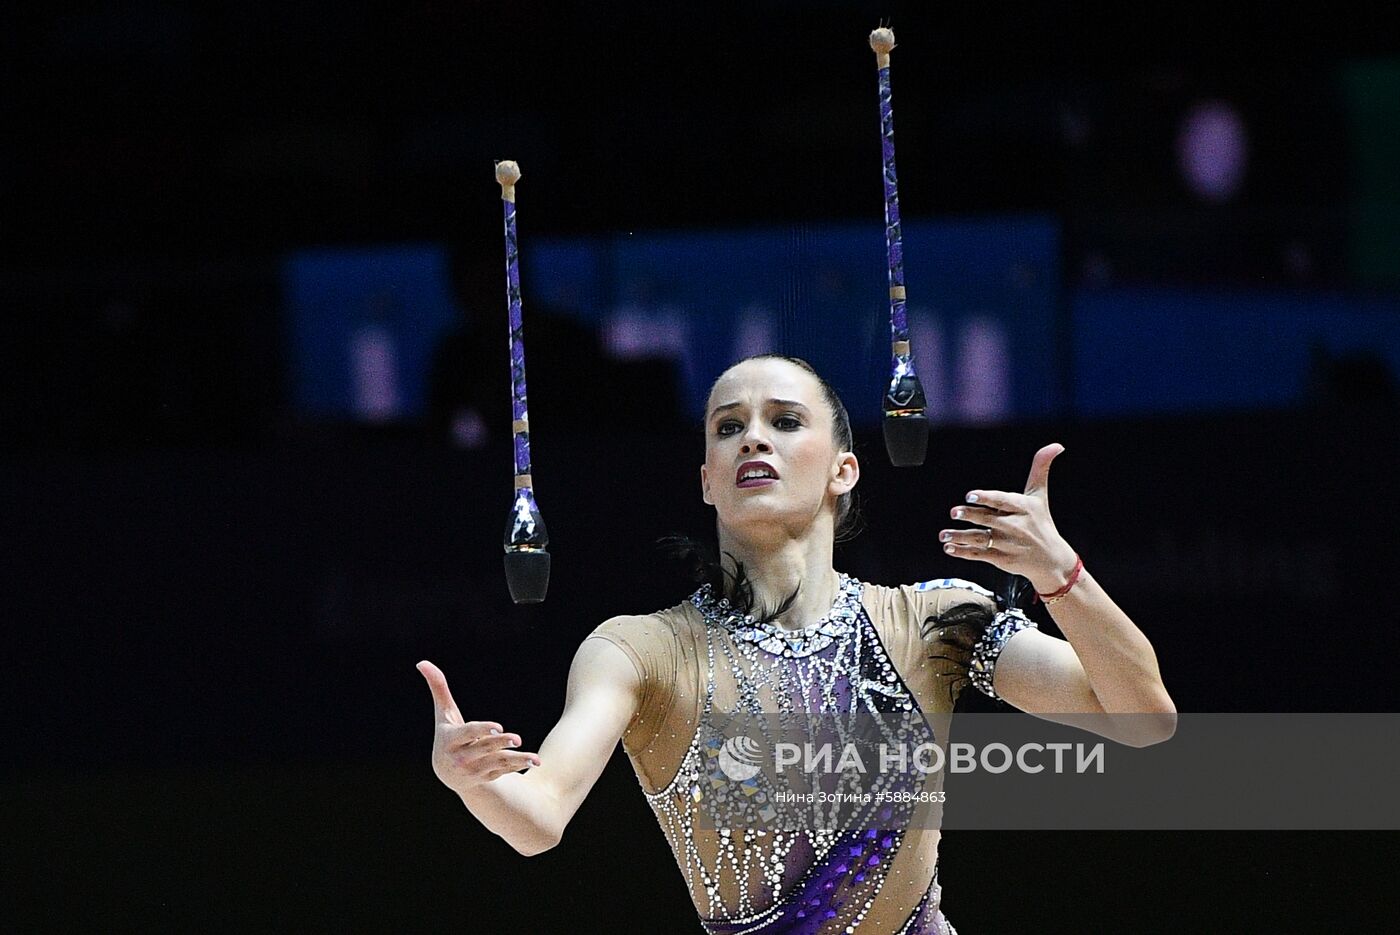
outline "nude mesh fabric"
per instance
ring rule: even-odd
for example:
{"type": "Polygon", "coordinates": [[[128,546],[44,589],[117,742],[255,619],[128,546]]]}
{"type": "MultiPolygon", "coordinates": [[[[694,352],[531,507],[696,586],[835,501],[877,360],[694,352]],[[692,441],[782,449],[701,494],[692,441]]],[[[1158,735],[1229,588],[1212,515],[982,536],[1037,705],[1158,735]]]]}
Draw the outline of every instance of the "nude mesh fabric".
{"type": "MultiPolygon", "coordinates": [[[[760,673],[752,673],[729,632],[708,623],[688,600],[650,615],[614,618],[595,629],[589,638],[605,638],[623,650],[641,674],[643,685],[639,707],[623,735],[623,746],[673,851],[702,921],[758,918],[774,906],[773,883],[780,880],[779,902],[832,842],[816,833],[766,834],[735,830],[728,836],[698,827],[696,808],[676,775],[695,752],[692,746],[707,691],[712,691],[712,713],[732,713],[747,692],[744,707],[751,710],[754,698],[764,711],[776,711],[780,703],[760,673]],[[731,661],[741,667],[738,679],[731,670],[731,661]],[[713,649],[714,673],[708,670],[713,649]]],[[[897,672],[943,742],[947,741],[948,717],[967,679],[968,652],[924,623],[947,609],[968,602],[995,610],[992,599],[961,586],[922,591],[912,586],[887,587],[865,584],[860,600],[897,672]]],[[[903,837],[892,861],[870,880],[871,905],[857,931],[889,932],[898,931],[934,883],[939,831],[918,827],[918,820],[903,837]]],[[[792,665],[794,660],[759,652],[760,666],[792,665]]],[[[842,931],[855,920],[843,915],[821,931],[842,931]]]]}

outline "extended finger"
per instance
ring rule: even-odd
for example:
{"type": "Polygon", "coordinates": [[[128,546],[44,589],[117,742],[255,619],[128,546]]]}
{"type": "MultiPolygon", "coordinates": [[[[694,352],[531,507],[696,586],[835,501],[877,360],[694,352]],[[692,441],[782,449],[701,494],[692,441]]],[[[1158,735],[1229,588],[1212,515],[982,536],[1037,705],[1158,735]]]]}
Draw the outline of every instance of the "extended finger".
{"type": "Polygon", "coordinates": [[[464,753],[459,752],[453,756],[459,765],[486,779],[494,779],[505,773],[517,771],[532,766],[537,766],[541,763],[538,754],[531,752],[502,751],[485,757],[467,759],[464,753]]]}
{"type": "Polygon", "coordinates": [[[970,491],[966,496],[967,503],[992,509],[1004,513],[1023,513],[1028,512],[1032,498],[1024,494],[995,490],[979,490],[970,491]]]}
{"type": "Polygon", "coordinates": [[[970,545],[954,541],[944,543],[944,550],[947,554],[960,558],[994,563],[998,560],[1007,558],[1006,554],[995,547],[1000,543],[995,543],[992,549],[985,548],[987,536],[986,531],[972,531],[971,535],[977,535],[981,537],[981,542],[970,545]]]}
{"type": "Polygon", "coordinates": [[[449,690],[445,676],[439,668],[427,660],[423,660],[416,667],[424,677],[431,691],[438,719],[455,716],[460,724],[460,714],[449,690]]]}
{"type": "Polygon", "coordinates": [[[970,530],[943,530],[940,534],[940,541],[944,543],[946,551],[948,546],[959,547],[984,551],[1006,546],[1009,540],[1002,534],[990,529],[979,528],[970,530]]]}
{"type": "Polygon", "coordinates": [[[985,507],[960,505],[950,509],[950,516],[954,519],[994,528],[1001,528],[1004,524],[1004,520],[1012,514],[985,507]]]}
{"type": "Polygon", "coordinates": [[[482,749],[502,749],[521,746],[522,741],[518,734],[502,732],[501,726],[495,722],[475,721],[460,725],[443,728],[442,735],[444,744],[450,749],[470,746],[482,749]]]}

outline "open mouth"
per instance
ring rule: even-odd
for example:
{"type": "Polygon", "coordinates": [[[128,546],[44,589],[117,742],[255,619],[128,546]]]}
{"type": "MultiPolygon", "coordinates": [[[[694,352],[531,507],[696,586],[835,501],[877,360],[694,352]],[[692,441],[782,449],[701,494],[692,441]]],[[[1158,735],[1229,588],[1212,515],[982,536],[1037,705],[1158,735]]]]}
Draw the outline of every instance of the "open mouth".
{"type": "Polygon", "coordinates": [[[750,461],[741,465],[736,474],[736,486],[742,489],[746,488],[766,486],[773,484],[779,479],[778,472],[765,462],[757,461],[750,461]]]}

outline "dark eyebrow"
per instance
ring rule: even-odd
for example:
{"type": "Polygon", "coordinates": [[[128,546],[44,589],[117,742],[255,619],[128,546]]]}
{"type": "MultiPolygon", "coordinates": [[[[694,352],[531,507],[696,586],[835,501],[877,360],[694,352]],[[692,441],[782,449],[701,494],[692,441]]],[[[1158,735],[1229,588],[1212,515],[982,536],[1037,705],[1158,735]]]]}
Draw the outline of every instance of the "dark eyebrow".
{"type": "MultiPolygon", "coordinates": [[[[783,407],[794,408],[807,411],[808,407],[804,404],[798,401],[778,398],[770,398],[766,404],[770,406],[775,405],[783,407]]],[[[740,402],[732,402],[717,407],[711,412],[709,418],[713,418],[720,413],[740,407],[744,404],[740,402]]]]}

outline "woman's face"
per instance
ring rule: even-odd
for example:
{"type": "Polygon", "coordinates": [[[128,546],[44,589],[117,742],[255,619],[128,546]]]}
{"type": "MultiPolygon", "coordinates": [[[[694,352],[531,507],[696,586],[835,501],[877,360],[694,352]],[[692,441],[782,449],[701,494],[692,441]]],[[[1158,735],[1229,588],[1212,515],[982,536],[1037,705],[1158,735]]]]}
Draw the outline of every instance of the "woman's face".
{"type": "Polygon", "coordinates": [[[816,377],[799,367],[777,358],[745,361],[725,372],[714,386],[707,404],[705,462],[700,469],[704,501],[715,506],[721,523],[731,529],[778,523],[795,532],[811,525],[824,508],[830,510],[835,498],[854,487],[860,470],[853,453],[838,451],[833,440],[832,416],[816,377]]]}

